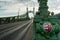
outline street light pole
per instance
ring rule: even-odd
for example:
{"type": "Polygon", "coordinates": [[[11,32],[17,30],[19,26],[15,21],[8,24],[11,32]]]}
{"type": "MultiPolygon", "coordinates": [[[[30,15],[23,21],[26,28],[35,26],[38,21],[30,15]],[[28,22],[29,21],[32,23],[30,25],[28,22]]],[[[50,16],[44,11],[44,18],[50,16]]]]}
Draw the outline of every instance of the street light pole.
{"type": "Polygon", "coordinates": [[[17,20],[19,21],[19,15],[20,7],[18,10],[17,20]]]}
{"type": "Polygon", "coordinates": [[[20,7],[18,10],[18,18],[19,16],[20,7]]]}

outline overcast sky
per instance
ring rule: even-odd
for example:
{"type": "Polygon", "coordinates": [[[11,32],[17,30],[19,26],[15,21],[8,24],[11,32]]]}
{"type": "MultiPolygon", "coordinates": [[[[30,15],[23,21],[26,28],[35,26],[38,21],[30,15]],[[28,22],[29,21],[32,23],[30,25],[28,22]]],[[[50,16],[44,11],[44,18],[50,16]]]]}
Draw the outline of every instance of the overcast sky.
{"type": "MultiPolygon", "coordinates": [[[[0,17],[5,16],[12,16],[17,15],[19,9],[21,10],[19,11],[21,16],[22,14],[26,13],[26,8],[28,3],[29,10],[32,10],[32,8],[34,5],[37,11],[38,7],[38,3],[37,0],[0,0],[0,17]]],[[[53,12],[51,11],[55,12],[55,14],[59,13],[60,11],[60,0],[48,0],[49,11],[53,12]]]]}

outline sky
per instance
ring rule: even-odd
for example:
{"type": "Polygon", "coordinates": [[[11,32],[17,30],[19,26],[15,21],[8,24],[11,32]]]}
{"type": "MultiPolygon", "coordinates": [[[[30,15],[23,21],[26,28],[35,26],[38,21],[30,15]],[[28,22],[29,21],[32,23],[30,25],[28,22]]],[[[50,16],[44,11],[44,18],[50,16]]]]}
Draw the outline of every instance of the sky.
{"type": "MultiPolygon", "coordinates": [[[[20,14],[19,15],[21,15],[25,13],[26,13],[26,8],[28,5],[29,10],[32,10],[33,7],[35,7],[35,10],[38,11],[38,7],[39,7],[37,0],[0,0],[0,17],[3,17],[8,16],[6,17],[11,16],[13,16],[18,15],[18,10],[20,14]]],[[[48,0],[48,4],[46,4],[50,7],[49,8],[48,10],[52,12],[52,10],[55,14],[60,13],[60,0],[48,0]]],[[[31,14],[32,16],[34,15],[32,14],[31,14]]]]}

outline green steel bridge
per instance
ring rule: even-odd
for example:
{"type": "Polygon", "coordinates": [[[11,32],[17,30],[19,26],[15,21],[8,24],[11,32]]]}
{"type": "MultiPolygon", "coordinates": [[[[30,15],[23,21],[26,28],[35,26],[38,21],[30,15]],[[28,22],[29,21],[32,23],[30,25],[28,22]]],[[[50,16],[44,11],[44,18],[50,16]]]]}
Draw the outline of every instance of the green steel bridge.
{"type": "MultiPolygon", "coordinates": [[[[34,13],[34,11],[28,11],[28,7],[27,9],[27,12],[25,14],[21,15],[14,16],[8,17],[0,17],[0,40],[32,40],[32,33],[33,27],[32,29],[33,23],[32,19],[30,19],[28,15],[30,13],[34,13]]],[[[19,14],[19,13],[18,12],[18,14],[19,14]]]]}
{"type": "MultiPolygon", "coordinates": [[[[48,0],[38,0],[39,6],[38,12],[36,12],[36,16],[34,11],[36,10],[33,8],[33,11],[28,11],[28,7],[27,10],[27,12],[23,15],[19,16],[21,15],[9,17],[4,17],[0,18],[0,40],[60,40],[60,21],[56,18],[58,17],[54,16],[54,12],[52,12],[48,11],[49,6],[48,8],[47,4],[48,0]],[[28,15],[29,13],[33,13],[34,14],[34,18],[32,19],[30,19],[28,15]]],[[[18,12],[18,14],[19,14],[19,13],[18,12]]]]}

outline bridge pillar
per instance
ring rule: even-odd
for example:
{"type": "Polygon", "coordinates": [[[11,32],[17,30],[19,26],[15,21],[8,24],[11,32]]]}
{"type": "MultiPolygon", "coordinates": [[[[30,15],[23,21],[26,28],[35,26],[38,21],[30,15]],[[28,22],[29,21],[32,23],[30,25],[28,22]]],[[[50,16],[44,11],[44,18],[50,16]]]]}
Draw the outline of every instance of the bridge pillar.
{"type": "Polygon", "coordinates": [[[33,7],[33,13],[35,17],[35,7],[33,7]]]}
{"type": "Polygon", "coordinates": [[[27,14],[26,19],[29,19],[28,12],[28,8],[27,6],[27,11],[26,16],[27,14]]]}
{"type": "Polygon", "coordinates": [[[47,4],[48,0],[38,0],[39,6],[38,12],[37,12],[35,17],[34,18],[33,25],[34,23],[34,28],[33,33],[34,31],[33,36],[33,40],[60,40],[60,35],[59,37],[60,33],[60,31],[59,33],[60,28],[56,21],[57,21],[55,18],[55,17],[48,15],[51,13],[49,13],[47,4]]]}

